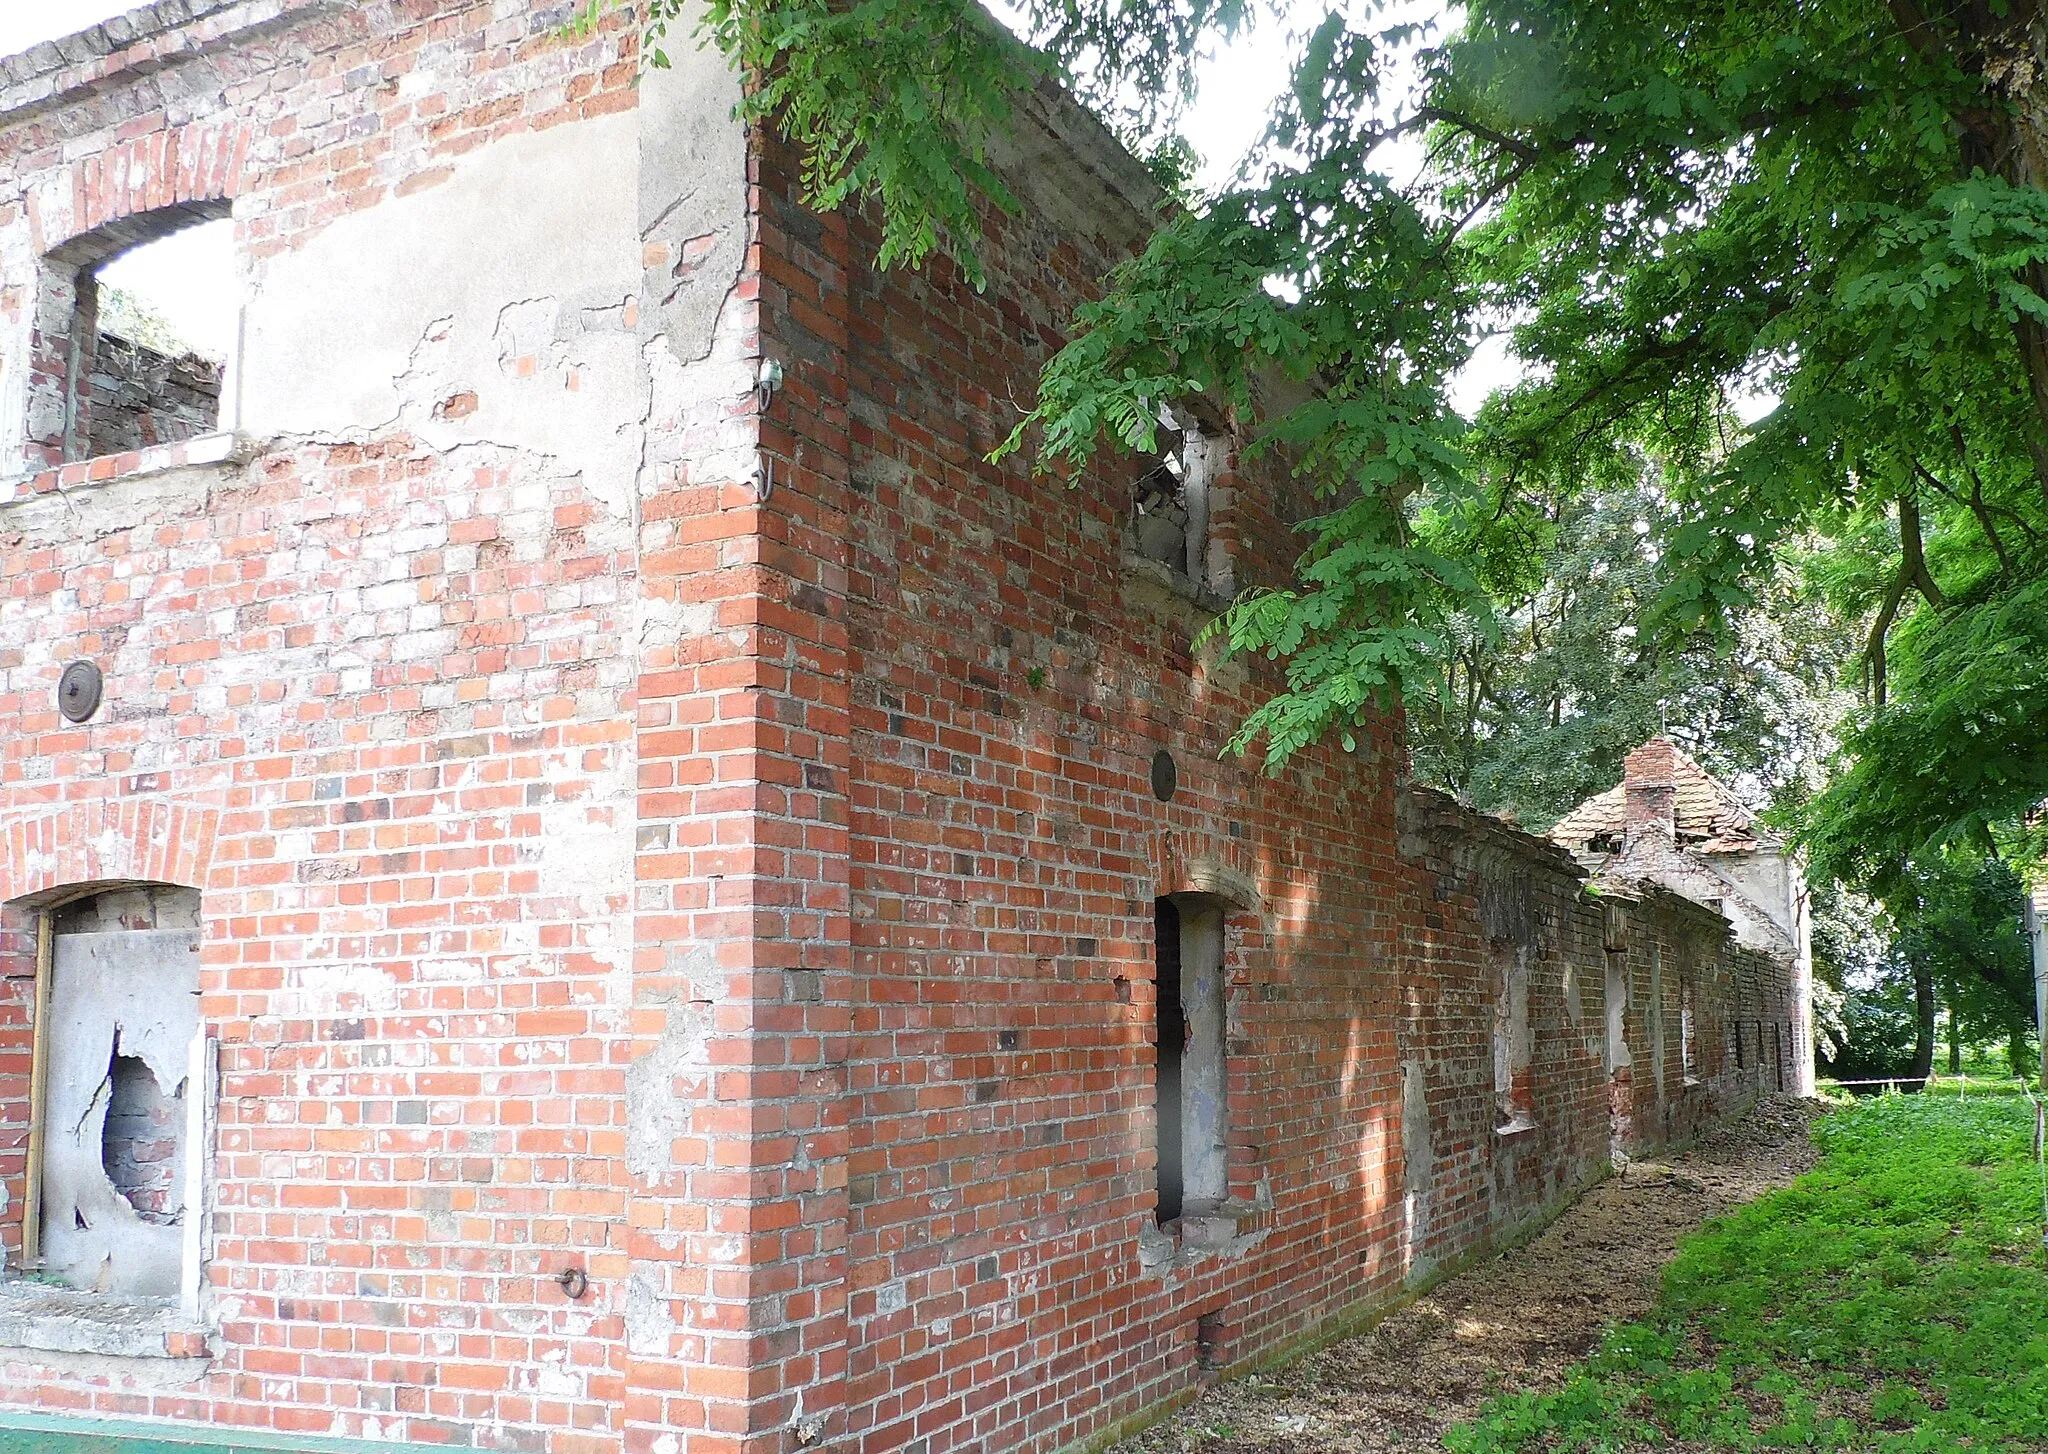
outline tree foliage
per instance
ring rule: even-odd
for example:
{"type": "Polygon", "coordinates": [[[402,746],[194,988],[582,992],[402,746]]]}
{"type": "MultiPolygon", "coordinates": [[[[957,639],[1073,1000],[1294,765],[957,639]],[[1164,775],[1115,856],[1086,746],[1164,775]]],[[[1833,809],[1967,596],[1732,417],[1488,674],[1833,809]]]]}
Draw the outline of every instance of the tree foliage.
{"type": "Polygon", "coordinates": [[[1582,800],[1619,782],[1626,754],[1651,736],[1665,734],[1759,805],[1776,797],[1794,798],[1820,784],[1834,745],[1833,730],[1848,698],[1837,682],[1843,621],[1807,583],[1805,562],[1786,561],[1771,579],[1755,583],[1756,601],[1730,614],[1728,643],[1640,631],[1643,614],[1667,590],[1675,564],[1667,546],[1670,504],[1649,461],[1625,456],[1617,478],[1586,490],[1518,501],[1515,530],[1495,532],[1502,546],[1474,563],[1496,610],[1497,630],[1472,622],[1458,632],[1439,689],[1410,708],[1409,727],[1414,772],[1483,808],[1541,830],[1582,800]]]}
{"type": "Polygon", "coordinates": [[[1970,1046],[2003,1043],[2013,1069],[2025,1075],[2031,1066],[2034,999],[2030,950],[2020,924],[2023,883],[2009,862],[1992,856],[1954,850],[1913,860],[1891,879],[1882,904],[1829,882],[1817,886],[1813,903],[1813,954],[1820,1058],[1826,1073],[1841,1079],[1925,1075],[1935,1066],[1936,1008],[1948,1012],[1950,1042],[1970,1046]]]}
{"type": "MultiPolygon", "coordinates": [[[[1827,575],[1831,608],[1860,623],[1865,706],[1848,726],[1846,768],[1812,815],[1823,864],[1868,880],[1945,846],[2007,835],[2048,791],[2048,714],[2041,711],[2048,611],[2048,29],[2032,0],[1970,0],[1934,13],[1909,0],[1652,0],[1622,8],[1551,0],[1472,0],[1448,34],[1336,7],[1300,35],[1292,85],[1238,185],[1165,216],[1149,246],[1113,274],[1045,371],[1037,405],[1011,442],[1048,467],[1085,468],[1099,446],[1148,449],[1160,404],[1200,392],[1235,412],[1256,450],[1280,450],[1320,499],[1293,583],[1243,596],[1220,626],[1232,649],[1283,661],[1286,684],[1242,726],[1237,747],[1263,746],[1269,766],[1405,697],[1421,721],[1455,721],[1462,652],[1502,631],[1484,570],[1542,518],[1588,508],[1628,459],[1654,460],[1662,506],[1659,567],[1629,608],[1662,662],[1705,649],[1741,654],[1744,622],[1770,603],[1817,531],[1837,542],[1827,575]],[[1446,385],[1487,326],[1509,326],[1531,376],[1467,424],[1449,408],[1446,385]],[[1413,180],[1391,174],[1389,144],[1421,139],[1431,161],[1413,180]],[[1731,406],[1761,392],[1776,406],[1746,427],[1731,406]]],[[[872,203],[884,217],[883,261],[917,265],[943,250],[979,279],[978,232],[985,209],[1016,206],[986,158],[1021,89],[1057,76],[1135,134],[1171,126],[1200,46],[1271,17],[1246,0],[1028,0],[1019,21],[1038,46],[1017,45],[968,0],[710,0],[701,29],[751,75],[746,113],[799,145],[814,204],[872,203]]],[[[652,0],[656,31],[682,15],[680,0],[652,0]]]]}

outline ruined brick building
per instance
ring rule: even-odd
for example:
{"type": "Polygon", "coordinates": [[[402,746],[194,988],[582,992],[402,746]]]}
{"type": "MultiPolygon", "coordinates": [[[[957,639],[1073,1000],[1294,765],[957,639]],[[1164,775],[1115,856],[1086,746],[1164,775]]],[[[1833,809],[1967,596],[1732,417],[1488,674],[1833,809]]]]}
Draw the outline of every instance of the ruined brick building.
{"type": "Polygon", "coordinates": [[[1589,896],[1571,854],[1403,783],[1400,722],[1266,776],[1219,751],[1262,683],[1188,645],[1233,590],[1286,576],[1298,488],[1241,471],[1224,420],[1186,417],[1166,459],[1107,466],[1073,487],[987,462],[1079,299],[1145,234],[1158,199],[1145,171],[1058,93],[1031,96],[995,162],[1026,205],[991,228],[985,293],[948,270],[878,276],[870,226],[798,205],[791,156],[730,120],[737,84],[719,59],[687,52],[640,82],[630,25],[559,39],[569,8],[496,0],[166,0],[0,64],[0,1240],[0,1430],[209,1426],[273,1439],[591,1454],[778,1450],[1047,1451],[1115,1432],[1219,1374],[1362,1317],[1566,1201],[1622,1149],[1676,1138],[1796,1075],[1807,1032],[1789,966],[1735,942],[1719,914],[1652,885],[1589,896]],[[138,242],[231,218],[240,339],[210,410],[98,346],[97,270],[138,242]]]}
{"type": "MultiPolygon", "coordinates": [[[[1568,850],[1597,879],[1618,884],[1652,882],[1724,915],[1739,944],[1792,967],[1794,997],[1803,1005],[1811,998],[1811,905],[1803,860],[1728,788],[1667,739],[1659,736],[1627,755],[1623,783],[1582,803],[1554,825],[1545,835],[1568,850]]],[[[1791,1056],[1797,1093],[1809,1095],[1815,1090],[1812,1054],[1791,1056]]],[[[1765,1033],[1761,1021],[1745,1027],[1739,1019],[1728,1028],[1736,1036],[1765,1033]]],[[[1770,1049],[1759,1039],[1756,1050],[1760,1056],[1770,1049]]]]}

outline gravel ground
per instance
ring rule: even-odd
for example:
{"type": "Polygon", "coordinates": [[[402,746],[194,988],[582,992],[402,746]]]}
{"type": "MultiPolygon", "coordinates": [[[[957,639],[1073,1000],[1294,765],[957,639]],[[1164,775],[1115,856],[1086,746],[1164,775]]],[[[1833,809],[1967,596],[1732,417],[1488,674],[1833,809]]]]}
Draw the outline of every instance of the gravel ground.
{"type": "Polygon", "coordinates": [[[1570,1366],[1594,1348],[1607,1322],[1637,1317],[1652,1307],[1661,1270],[1683,1236],[1721,1212],[1790,1181],[1815,1161],[1806,1128],[1825,1106],[1775,1095],[1674,1158],[1641,1160],[1587,1193],[1538,1238],[1441,1285],[1369,1331],[1281,1368],[1218,1386],[1163,1424],[1116,1446],[1112,1454],[1353,1454],[1441,1454],[1441,1432],[1500,1390],[1555,1387],[1570,1366]]]}

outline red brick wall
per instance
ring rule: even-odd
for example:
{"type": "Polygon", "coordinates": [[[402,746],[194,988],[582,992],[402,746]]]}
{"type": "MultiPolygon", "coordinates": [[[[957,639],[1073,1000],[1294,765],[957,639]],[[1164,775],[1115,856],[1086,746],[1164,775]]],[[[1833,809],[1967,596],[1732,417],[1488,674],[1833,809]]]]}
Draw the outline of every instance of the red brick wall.
{"type": "MultiPolygon", "coordinates": [[[[1378,722],[1356,754],[1315,751],[1271,778],[1221,748],[1269,681],[1189,648],[1207,610],[1121,553],[1132,464],[1108,458],[1073,486],[987,462],[1073,309],[1144,226],[1138,168],[1066,113],[1020,219],[993,222],[985,294],[945,267],[877,278],[872,227],[799,207],[787,155],[755,148],[752,247],[718,321],[717,386],[656,372],[633,499],[517,450],[445,450],[399,425],[350,442],[259,442],[253,461],[92,483],[87,526],[58,525],[51,478],[0,489],[0,934],[0,1237],[19,1249],[34,897],[109,878],[183,883],[204,894],[203,1012],[222,1050],[207,1306],[220,1322],[211,1364],[179,1383],[19,1357],[0,1369],[0,1403],[564,1454],[754,1454],[821,1438],[862,1450],[1050,1450],[1186,1395],[1217,1365],[1243,1362],[1474,1252],[1594,1176],[1608,1153],[1603,910],[1548,847],[1422,798],[1397,814],[1400,723],[1378,722]],[[1196,889],[1225,896],[1233,1247],[1161,1266],[1153,1216],[1153,899],[1196,889]],[[1530,964],[1532,1130],[1497,1139],[1491,1034],[1503,954],[1530,964]],[[57,717],[56,671],[75,656],[108,665],[108,705],[84,728],[57,717]],[[787,384],[759,417],[743,380],[757,354],[783,362],[787,384]],[[1159,747],[1177,759],[1179,792],[1157,802],[1147,772],[1159,747]],[[572,1265],[593,1282],[574,1304],[550,1279],[572,1265]],[[757,435],[775,490],[746,482],[757,435]]],[[[186,61],[169,100],[144,76],[87,86],[0,128],[0,245],[49,247],[135,207],[134,150],[151,136],[210,136],[246,257],[275,256],[343,214],[442,182],[463,154],[514,133],[633,105],[631,47],[616,25],[579,47],[549,39],[558,14],[449,2],[326,12],[186,61]]],[[[1724,947],[1712,916],[1651,894],[1630,911],[1629,968],[1647,1005],[1653,963],[1667,1043],[1690,975],[1710,1058],[1727,1019],[1781,1014],[1782,983],[1724,947]]],[[[1220,481],[1214,526],[1240,586],[1285,579],[1301,491],[1273,471],[1220,481]]],[[[1647,1014],[1630,1020],[1639,1136],[1682,1136],[1760,1079],[1759,1063],[1653,1079],[1647,1014]]],[[[34,299],[6,291],[0,317],[22,326],[34,299]]]]}
{"type": "Polygon", "coordinates": [[[172,357],[114,334],[100,333],[93,348],[91,379],[91,455],[108,455],[149,448],[213,431],[217,427],[221,384],[221,366],[194,354],[172,357]]]}
{"type": "MultiPolygon", "coordinates": [[[[41,1408],[572,1454],[620,1448],[628,1371],[620,1332],[628,1251],[625,1139],[632,884],[583,867],[613,859],[629,872],[636,815],[633,552],[620,553],[604,497],[532,458],[437,452],[398,429],[362,443],[273,445],[251,462],[95,484],[82,523],[51,524],[47,478],[0,492],[0,900],[126,877],[190,885],[204,893],[203,1014],[221,1049],[207,1270],[218,1335],[205,1373],[0,1353],[0,1402],[41,1408]],[[107,702],[85,727],[62,722],[53,697],[58,668],[83,656],[106,668],[107,702]],[[573,1304],[552,1279],[566,1265],[588,1268],[595,1291],[573,1304]]],[[[493,139],[633,105],[631,39],[618,24],[579,47],[551,39],[559,15],[450,3],[344,7],[166,66],[138,64],[0,124],[0,232],[50,251],[141,210],[201,197],[237,197],[237,246],[246,258],[285,249],[340,214],[438,180],[453,159],[493,139]]],[[[0,920],[0,1242],[19,1254],[33,937],[19,901],[0,920]]],[[[10,255],[0,313],[17,322],[35,305],[10,255]]]]}
{"type": "MultiPolygon", "coordinates": [[[[991,232],[989,291],[978,295],[947,267],[882,278],[860,265],[876,239],[857,227],[848,278],[838,229],[791,205],[787,183],[764,190],[763,346],[835,404],[838,375],[850,376],[851,464],[841,486],[837,417],[829,407],[793,425],[793,450],[835,462],[817,495],[852,542],[846,598],[852,686],[850,1036],[805,1049],[848,1088],[846,1379],[804,1391],[860,1449],[1051,1449],[1180,1395],[1199,1381],[1196,1320],[1211,1319],[1226,1364],[1277,1346],[1346,1308],[1390,1297],[1423,1266],[1461,1254],[1582,1184],[1606,1159],[1598,978],[1584,992],[1577,1050],[1542,1039],[1535,1073],[1543,1133],[1508,1160],[1467,1124],[1467,1103],[1491,1106],[1490,995],[1474,965],[1471,906],[1434,907],[1433,887],[1395,854],[1395,724],[1382,724],[1361,754],[1309,753],[1276,779],[1219,754],[1261,687],[1241,668],[1197,660],[1186,645],[1206,615],[1120,558],[1130,464],[1109,458],[1073,488],[982,457],[1006,434],[1069,310],[1116,254],[1121,202],[1102,200],[1103,236],[1078,234],[1030,213],[991,232]],[[1228,916],[1232,1192],[1258,1209],[1245,1223],[1247,1246],[1160,1272],[1140,1263],[1152,1202],[1152,904],[1202,858],[1222,863],[1254,886],[1256,906],[1228,916]],[[1401,1037],[1410,1025],[1444,1131],[1428,1247],[1410,1246],[1403,1200],[1401,1037]],[[1161,745],[1176,755],[1182,786],[1170,805],[1153,800],[1146,770],[1161,745]],[[1453,949],[1418,953],[1435,916],[1453,949]]],[[[1284,579],[1290,485],[1270,474],[1237,491],[1219,527],[1237,542],[1240,585],[1284,579]]],[[[1596,923],[1568,872],[1561,880],[1566,934],[1596,923]]],[[[1103,185],[1078,166],[1042,182],[1078,196],[1103,185]]]]}

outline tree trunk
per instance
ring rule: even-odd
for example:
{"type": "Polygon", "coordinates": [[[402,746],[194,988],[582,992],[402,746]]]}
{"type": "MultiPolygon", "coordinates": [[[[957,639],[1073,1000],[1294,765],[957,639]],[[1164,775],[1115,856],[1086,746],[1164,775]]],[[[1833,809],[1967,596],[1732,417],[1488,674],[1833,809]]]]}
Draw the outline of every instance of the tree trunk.
{"type": "Polygon", "coordinates": [[[2033,1081],[2036,1067],[2030,1050],[2028,1033],[2024,1027],[2016,1025],[2009,1032],[2008,1049],[2009,1064],[2015,1077],[2024,1081],[2033,1081]]]}
{"type": "MultiPolygon", "coordinates": [[[[1992,105],[1966,118],[1966,128],[1983,147],[1983,154],[1965,144],[1965,158],[2016,187],[2040,188],[2048,184],[2048,44],[2048,37],[2030,0],[2009,6],[1972,5],[1969,12],[1985,30],[1978,35],[1979,71],[1992,97],[2008,105],[1992,105]]],[[[2039,494],[2048,504],[2048,329],[2039,318],[2023,313],[2014,321],[2019,350],[2027,376],[2033,411],[2032,428],[2023,428],[2039,494]]],[[[2048,298],[2048,268],[2035,261],[2024,268],[2024,282],[2039,296],[2048,298]]]]}
{"type": "Polygon", "coordinates": [[[1916,1015],[1916,1042],[1910,1081],[1904,1087],[1910,1091],[1920,1091],[1931,1074],[1936,1041],[1936,997],[1931,971],[1917,964],[1913,971],[1916,1015]]]}
{"type": "MultiPolygon", "coordinates": [[[[1953,66],[1982,83],[1983,103],[1960,109],[1963,173],[1978,168],[2015,186],[2048,187],[2048,29],[2036,0],[1967,0],[1929,12],[1921,0],[1885,0],[1904,40],[1931,63],[1953,66]]],[[[2034,418],[2022,428],[2041,497],[2048,504],[2048,326],[2024,313],[2014,323],[2016,345],[2027,376],[2034,418]]],[[[2033,262],[2024,267],[2023,281],[2040,296],[2048,299],[2048,268],[2033,262]]]]}
{"type": "Polygon", "coordinates": [[[1949,1072],[1950,1076],[1960,1076],[1962,1068],[1962,1064],[1957,1017],[1952,1006],[1949,1013],[1948,1028],[1949,1072]]]}

